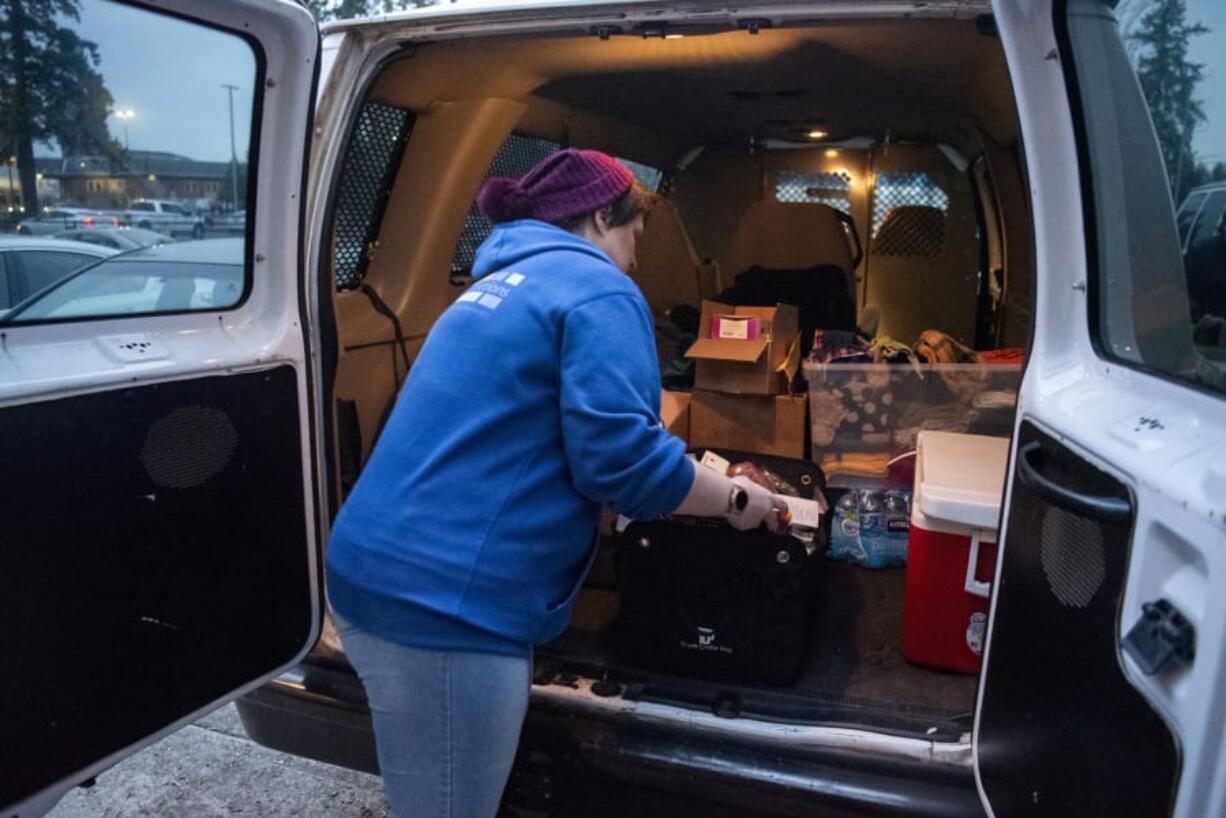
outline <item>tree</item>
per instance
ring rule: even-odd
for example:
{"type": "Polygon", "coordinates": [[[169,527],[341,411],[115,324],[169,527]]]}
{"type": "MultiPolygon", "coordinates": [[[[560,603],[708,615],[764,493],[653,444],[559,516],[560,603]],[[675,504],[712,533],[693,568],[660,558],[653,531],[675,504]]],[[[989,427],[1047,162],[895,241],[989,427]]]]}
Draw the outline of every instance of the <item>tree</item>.
{"type": "Polygon", "coordinates": [[[1204,110],[1194,94],[1203,74],[1203,66],[1188,60],[1188,46],[1191,38],[1209,31],[1204,25],[1187,23],[1185,0],[1154,0],[1145,12],[1132,36],[1138,46],[1137,74],[1149,107],[1176,202],[1180,201],[1187,180],[1196,164],[1192,148],[1192,138],[1197,125],[1205,120],[1204,110]]]}
{"type": "Polygon", "coordinates": [[[390,13],[411,8],[418,8],[436,5],[440,0],[306,0],[307,7],[320,22],[390,13]]]}
{"type": "Polygon", "coordinates": [[[1119,30],[1123,36],[1126,51],[1131,61],[1135,63],[1137,54],[1138,42],[1134,35],[1140,20],[1147,7],[1154,0],[1121,0],[1115,10],[1116,18],[1118,22],[1119,30]]]}
{"type": "Polygon", "coordinates": [[[66,153],[99,150],[114,157],[120,154],[117,144],[108,134],[105,118],[113,101],[97,69],[100,59],[96,44],[83,39],[61,21],[79,21],[78,0],[0,0],[0,143],[11,144],[16,157],[25,211],[36,212],[39,208],[33,143],[55,139],[66,153]]]}

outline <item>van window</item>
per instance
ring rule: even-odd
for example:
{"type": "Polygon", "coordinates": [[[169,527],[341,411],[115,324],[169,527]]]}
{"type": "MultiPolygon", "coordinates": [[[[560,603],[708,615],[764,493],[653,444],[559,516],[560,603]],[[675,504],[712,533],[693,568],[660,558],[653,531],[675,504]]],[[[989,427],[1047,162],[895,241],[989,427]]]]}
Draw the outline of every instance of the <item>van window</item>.
{"type": "MultiPolygon", "coordinates": [[[[32,114],[6,123],[14,142],[31,139],[56,167],[87,168],[97,184],[73,190],[66,179],[58,191],[89,212],[120,210],[154,213],[159,202],[183,196],[186,171],[219,180],[221,199],[244,204],[248,197],[248,159],[256,150],[252,126],[263,84],[261,60],[251,41],[237,34],[167,14],[108,0],[61,5],[74,11],[52,16],[55,48],[68,50],[61,55],[41,40],[31,40],[28,60],[46,70],[53,64],[71,73],[57,80],[52,91],[35,89],[32,114]],[[48,139],[40,117],[55,104],[78,112],[48,139]],[[206,55],[183,68],[182,55],[206,55]],[[175,66],[184,70],[151,71],[150,66],[175,66]]],[[[81,308],[71,313],[56,312],[35,304],[60,298],[52,288],[3,317],[3,322],[48,321],[194,310],[230,309],[239,303],[249,283],[246,238],[204,238],[177,242],[176,260],[205,262],[221,254],[240,269],[239,285],[217,290],[215,299],[141,299],[116,296],[77,301],[81,308]]],[[[56,288],[67,286],[45,258],[37,269],[32,260],[22,260],[28,279],[61,280],[56,288]]],[[[159,255],[149,260],[148,275],[155,279],[168,259],[159,255]]],[[[182,205],[167,203],[166,213],[185,214],[182,205]]],[[[57,189],[50,186],[31,195],[55,196],[57,189]]],[[[178,275],[166,265],[166,279],[178,275]]]]}
{"type": "MultiPolygon", "coordinates": [[[[561,147],[558,143],[538,138],[512,134],[504,143],[487,170],[485,178],[493,176],[520,177],[538,162],[561,147]]],[[[471,272],[477,249],[492,230],[492,226],[480,213],[474,201],[466,217],[451,267],[451,275],[466,275],[471,272]]]]}
{"type": "Polygon", "coordinates": [[[10,291],[10,271],[7,269],[10,264],[6,259],[7,253],[0,253],[0,310],[7,309],[12,305],[13,301],[10,291]]]}
{"type": "Polygon", "coordinates": [[[658,191],[663,179],[663,171],[642,163],[620,157],[619,160],[629,168],[640,185],[652,192],[658,191]]]}
{"type": "Polygon", "coordinates": [[[891,254],[906,255],[939,255],[943,234],[944,220],[949,208],[949,196],[927,173],[881,173],[876,176],[873,189],[872,236],[875,240],[881,234],[883,224],[896,224],[898,219],[918,218],[922,223],[922,229],[915,233],[916,240],[922,245],[924,252],[900,252],[891,254]]]}
{"type": "MultiPolygon", "coordinates": [[[[495,176],[515,178],[522,176],[538,162],[561,148],[560,144],[544,139],[512,133],[504,143],[487,170],[485,179],[495,176]]],[[[452,276],[464,276],[471,273],[477,249],[488,236],[493,226],[481,215],[474,200],[466,217],[450,270],[452,276]]],[[[663,180],[663,171],[648,165],[619,157],[620,161],[628,167],[642,186],[653,192],[657,191],[663,180]]]]}
{"type": "Polygon", "coordinates": [[[349,143],[341,172],[335,215],[332,250],[335,281],[338,291],[357,289],[363,281],[370,258],[369,248],[376,239],[389,193],[399,168],[414,122],[414,115],[408,110],[368,101],[362,106],[349,143]]]}
{"type": "MultiPolygon", "coordinates": [[[[1203,257],[1207,260],[1213,258],[1215,246],[1222,241],[1219,230],[1224,211],[1226,211],[1226,186],[1207,198],[1194,224],[1189,231],[1190,237],[1186,250],[1188,262],[1193,265],[1203,257]]],[[[1217,278],[1218,286],[1226,286],[1226,278],[1217,278]]]]}
{"type": "Polygon", "coordinates": [[[83,254],[57,251],[19,251],[20,264],[24,276],[25,286],[23,296],[29,296],[42,290],[62,279],[69,274],[98,260],[96,256],[83,254]]]}
{"type": "Polygon", "coordinates": [[[825,204],[850,216],[850,208],[851,177],[849,173],[780,170],[776,175],[775,186],[775,197],[777,201],[785,203],[810,203],[825,204]]]}
{"type": "MultiPolygon", "coordinates": [[[[1078,118],[1086,220],[1092,329],[1101,356],[1163,376],[1226,393],[1226,224],[1222,220],[1226,189],[1192,190],[1219,175],[1226,178],[1226,71],[1207,72],[1202,63],[1221,47],[1221,33],[1200,24],[1220,13],[1219,0],[1151,4],[1124,33],[1134,47],[1130,56],[1113,13],[1103,0],[1069,0],[1064,24],[1074,88],[1074,111],[1078,118]],[[1183,254],[1174,205],[1194,193],[1208,193],[1183,254]]],[[[1191,199],[1180,210],[1196,212],[1191,199]]]]}
{"type": "Polygon", "coordinates": [[[1180,207],[1177,216],[1177,220],[1181,247],[1186,245],[1193,221],[1207,197],[1207,193],[1196,193],[1189,196],[1180,207]]]}

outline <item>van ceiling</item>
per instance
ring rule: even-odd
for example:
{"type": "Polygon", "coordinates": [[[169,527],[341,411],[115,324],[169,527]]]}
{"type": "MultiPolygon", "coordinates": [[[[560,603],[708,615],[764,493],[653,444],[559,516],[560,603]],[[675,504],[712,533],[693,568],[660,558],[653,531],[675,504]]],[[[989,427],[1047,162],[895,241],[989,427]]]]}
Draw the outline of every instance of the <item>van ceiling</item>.
{"type": "Polygon", "coordinates": [[[433,102],[485,98],[515,99],[529,103],[530,113],[521,128],[541,136],[590,144],[664,166],[686,149],[697,144],[748,144],[750,139],[789,139],[803,142],[805,130],[824,129],[832,142],[860,136],[953,144],[973,154],[976,128],[1002,146],[1016,141],[1016,115],[1000,40],[979,33],[973,21],[917,20],[875,20],[805,28],[767,29],[754,36],[742,31],[690,35],[678,40],[620,35],[603,41],[594,36],[471,38],[419,46],[411,58],[391,63],[373,90],[376,100],[421,111],[433,102]]]}

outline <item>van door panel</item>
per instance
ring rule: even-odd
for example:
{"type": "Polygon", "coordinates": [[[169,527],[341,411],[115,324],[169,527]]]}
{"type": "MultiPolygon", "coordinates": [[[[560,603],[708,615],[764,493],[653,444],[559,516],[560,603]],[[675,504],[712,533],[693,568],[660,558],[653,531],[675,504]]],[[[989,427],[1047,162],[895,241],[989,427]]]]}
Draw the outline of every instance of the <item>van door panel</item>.
{"type": "Polygon", "coordinates": [[[978,761],[981,784],[997,815],[1081,818],[1090,815],[1165,815],[1169,810],[1179,767],[1178,744],[1168,725],[1125,676],[1116,636],[1130,556],[1130,539],[1134,518],[1132,498],[1123,483],[1095,468],[1034,423],[1021,425],[1017,442],[1018,460],[1025,456],[1040,477],[1082,497],[1110,499],[1123,505],[1123,518],[1108,522],[1087,509],[1070,510],[1053,504],[1050,496],[1018,479],[1013,485],[1004,550],[1008,555],[998,577],[998,598],[992,621],[991,661],[985,669],[979,719],[978,761]],[[1144,774],[1120,777],[1121,769],[1144,770],[1144,774]]]}
{"type": "Polygon", "coordinates": [[[265,371],[144,386],[0,409],[0,428],[23,430],[0,444],[0,496],[5,497],[5,548],[0,549],[0,596],[5,602],[4,656],[24,671],[0,673],[0,700],[21,706],[5,707],[5,740],[0,745],[0,804],[42,788],[213,702],[220,694],[292,661],[311,629],[309,569],[300,554],[305,537],[305,498],[298,464],[299,436],[296,375],[290,366],[265,371]]]}
{"type": "Polygon", "coordinates": [[[1222,524],[1226,427],[1220,369],[1193,344],[1187,290],[1168,175],[1142,92],[1108,0],[1001,0],[993,5],[1021,114],[1027,185],[1035,226],[1035,332],[1018,405],[1020,426],[1012,461],[974,737],[977,779],[984,805],[993,818],[1035,815],[1203,816],[1223,814],[1226,799],[1221,750],[1226,721],[1226,594],[1226,538],[1222,524]],[[1145,637],[1154,621],[1168,623],[1156,641],[1145,637]],[[1154,661],[1163,645],[1173,648],[1165,665],[1154,661]]]}
{"type": "MultiPolygon", "coordinates": [[[[117,276],[87,308],[26,323],[14,315],[0,330],[0,502],[4,510],[0,550],[0,648],[5,664],[0,680],[0,815],[28,818],[42,814],[72,787],[292,665],[317,639],[322,611],[317,535],[318,423],[310,308],[301,253],[304,181],[318,58],[318,32],[309,11],[289,0],[160,0],[156,6],[83,0],[81,15],[63,22],[84,40],[106,40],[102,81],[130,69],[150,89],[215,101],[183,116],[241,164],[249,184],[229,198],[249,214],[244,236],[167,245],[190,263],[223,251],[217,241],[241,244],[243,298],[153,315],[117,276]],[[230,72],[215,78],[237,83],[237,140],[227,128],[227,88],[194,76],[155,71],[162,50],[172,41],[186,52],[230,56],[201,62],[201,70],[230,72]]],[[[160,130],[161,147],[196,151],[179,129],[160,130]]],[[[153,258],[148,282],[175,272],[167,256],[153,258]]]]}

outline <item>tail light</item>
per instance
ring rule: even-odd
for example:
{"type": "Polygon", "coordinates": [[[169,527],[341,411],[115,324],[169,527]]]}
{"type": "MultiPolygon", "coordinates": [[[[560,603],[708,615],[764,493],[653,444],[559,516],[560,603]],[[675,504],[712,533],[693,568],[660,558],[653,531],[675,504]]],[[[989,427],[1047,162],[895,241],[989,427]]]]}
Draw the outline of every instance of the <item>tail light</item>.
{"type": "Polygon", "coordinates": [[[120,219],[116,216],[111,216],[111,224],[116,227],[120,226],[120,219]]]}
{"type": "Polygon", "coordinates": [[[83,226],[92,226],[94,223],[94,218],[91,216],[85,216],[82,220],[83,226]]]}

